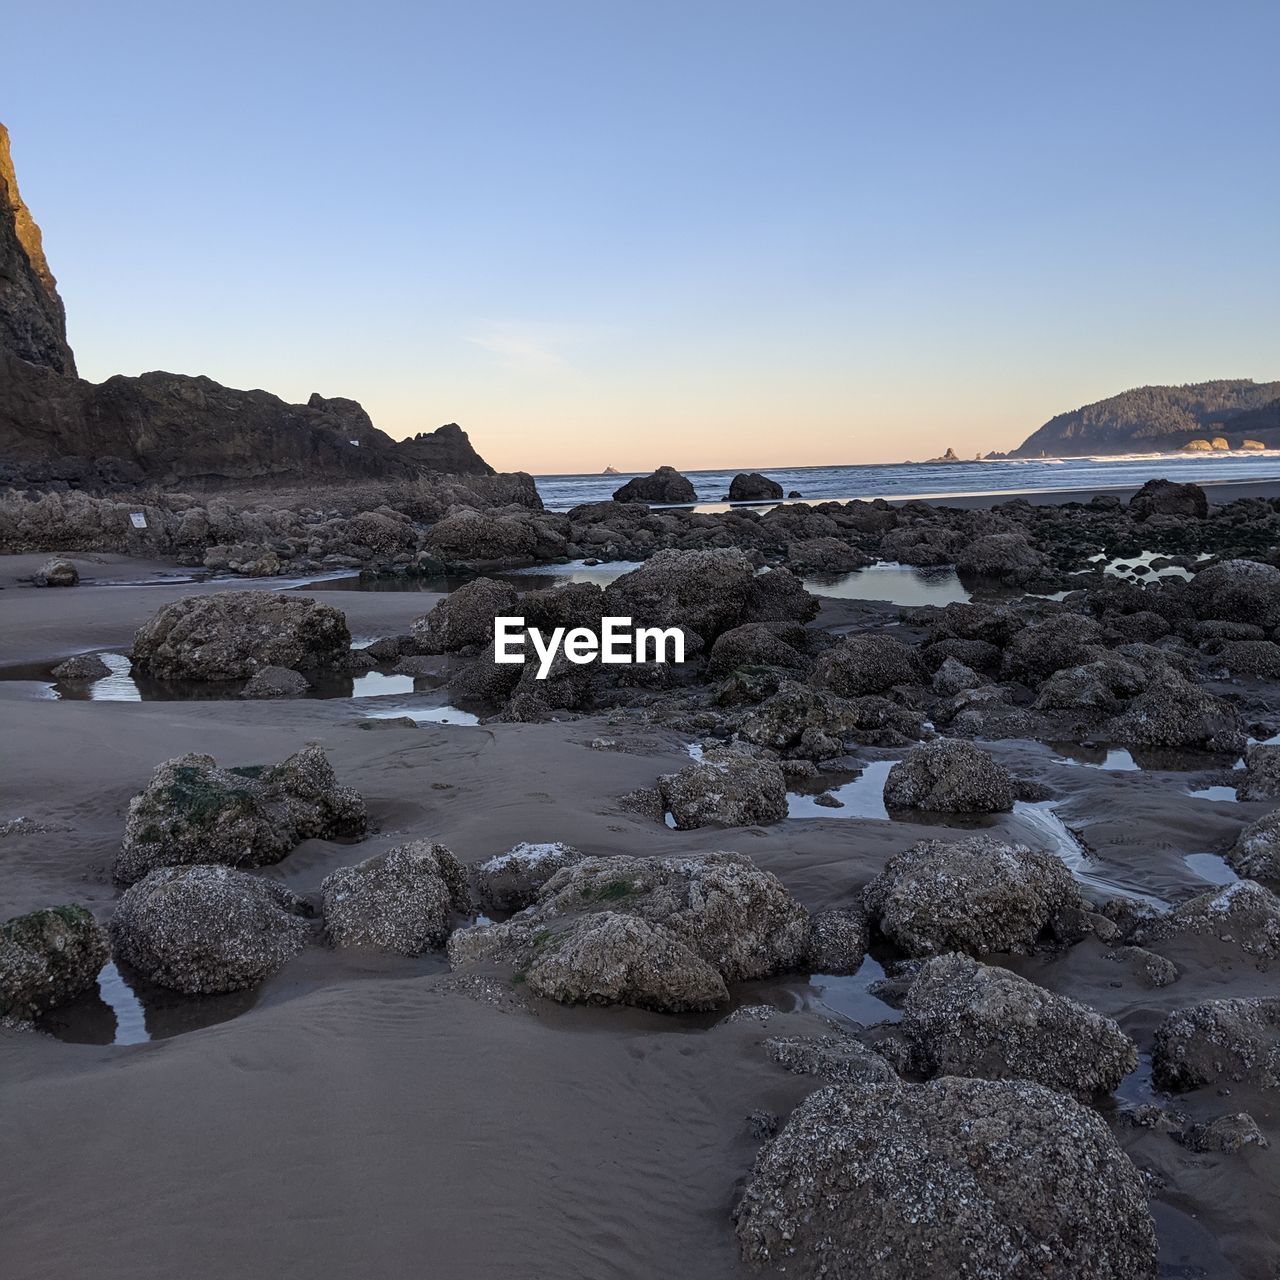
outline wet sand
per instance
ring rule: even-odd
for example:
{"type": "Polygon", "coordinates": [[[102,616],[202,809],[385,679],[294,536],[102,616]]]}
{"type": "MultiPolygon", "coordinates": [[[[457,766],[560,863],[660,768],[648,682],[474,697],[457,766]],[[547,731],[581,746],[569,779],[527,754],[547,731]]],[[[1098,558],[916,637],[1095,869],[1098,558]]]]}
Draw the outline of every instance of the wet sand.
{"type": "MultiPolygon", "coordinates": [[[[262,986],[211,1011],[225,1020],[177,1034],[173,1012],[148,1014],[156,1040],[129,1045],[73,1044],[47,1035],[0,1033],[0,1274],[11,1280],[273,1277],[741,1277],[729,1213],[759,1144],[746,1125],[753,1109],[785,1114],[820,1082],[784,1072],[758,1046],[765,1033],[821,1033],[835,997],[801,975],[736,988],[737,1002],[767,998],[784,1008],[769,1025],[527,1003],[513,991],[455,981],[439,956],[410,961],[314,947],[262,986]]],[[[440,839],[469,864],[526,841],[562,840],[594,853],[666,854],[735,848],[771,871],[810,909],[848,904],[891,855],[948,828],[833,811],[759,828],[678,832],[620,809],[617,797],[687,763],[687,737],[594,717],[559,723],[360,728],[375,700],[79,702],[36,697],[26,684],[0,681],[5,743],[0,822],[23,815],[44,828],[0,837],[0,918],[57,902],[82,901],[105,921],[118,894],[109,874],[128,803],[161,759],[199,749],[228,765],[277,760],[311,740],[326,747],[340,779],[366,796],[374,831],[359,845],[309,840],[265,874],[311,894],[329,871],[418,836],[440,839]]],[[[1184,857],[1225,851],[1241,826],[1270,807],[1199,799],[1186,793],[1222,759],[1186,760],[1191,769],[1113,772],[1073,762],[1049,745],[1014,741],[989,745],[1015,771],[1054,790],[1057,817],[1082,838],[1091,873],[1124,891],[1180,901],[1208,888],[1184,857]]],[[[1264,1278],[1280,1255],[1280,1122],[1273,1094],[1192,1095],[1164,1101],[1198,1120],[1248,1109],[1272,1140],[1270,1149],[1199,1156],[1123,1118],[1150,1090],[1139,1071],[1108,1110],[1121,1144],[1154,1175],[1165,1276],[1264,1278]]],[[[0,663],[50,661],[84,649],[127,647],[135,626],[176,595],[275,582],[36,590],[15,585],[40,557],[0,559],[0,663]]],[[[1274,993],[1276,980],[1214,944],[1198,943],[1173,986],[1152,991],[1094,941],[1064,951],[997,961],[1115,1016],[1146,1052],[1162,1013],[1218,995],[1274,993]]],[[[433,600],[417,593],[326,592],[359,637],[398,633],[433,600]]],[[[867,627],[890,611],[841,600],[825,606],[820,624],[867,627]]],[[[146,576],[136,560],[75,556],[105,578],[146,576]]],[[[982,822],[992,833],[1028,839],[1025,812],[982,822]]],[[[77,1016],[112,1033],[112,1011],[91,999],[77,1016]]],[[[864,1020],[894,1012],[863,995],[864,1020]]]]}

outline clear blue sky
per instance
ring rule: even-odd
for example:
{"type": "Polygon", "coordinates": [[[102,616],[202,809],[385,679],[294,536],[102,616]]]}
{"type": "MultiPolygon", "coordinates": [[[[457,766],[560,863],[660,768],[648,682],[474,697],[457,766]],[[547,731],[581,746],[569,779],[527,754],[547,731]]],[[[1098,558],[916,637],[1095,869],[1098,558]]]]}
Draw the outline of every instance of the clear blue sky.
{"type": "Polygon", "coordinates": [[[85,377],[167,368],[302,399],[312,391],[358,398],[393,436],[457,419],[496,466],[544,470],[873,461],[1010,446],[1052,414],[1141,383],[1280,376],[1280,4],[1273,0],[1048,0],[861,3],[856,0],[454,0],[450,3],[44,2],[6,8],[0,118],[10,126],[19,176],[68,306],[72,341],[85,377]]]}

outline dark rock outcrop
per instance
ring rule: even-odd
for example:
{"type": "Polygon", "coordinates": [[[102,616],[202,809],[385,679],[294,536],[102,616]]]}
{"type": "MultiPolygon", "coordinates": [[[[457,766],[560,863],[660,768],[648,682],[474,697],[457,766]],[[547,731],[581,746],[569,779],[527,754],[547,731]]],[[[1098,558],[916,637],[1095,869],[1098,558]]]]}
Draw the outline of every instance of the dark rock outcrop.
{"type": "Polygon", "coordinates": [[[728,497],[730,501],[760,501],[777,500],[783,498],[783,489],[778,483],[759,473],[739,473],[731,480],[728,497]]]}
{"type": "Polygon", "coordinates": [[[691,482],[672,467],[664,465],[648,476],[633,478],[613,493],[614,501],[625,503],[681,504],[696,502],[697,495],[691,482]]]}
{"type": "Polygon", "coordinates": [[[23,360],[62,375],[75,376],[74,358],[66,338],[65,310],[43,251],[41,232],[22,199],[13,167],[8,130],[0,123],[0,346],[23,360]]]}
{"type": "Polygon", "coordinates": [[[110,956],[106,933],[86,908],[76,905],[65,905],[32,912],[0,924],[0,1016],[26,1020],[78,996],[94,985],[97,974],[110,956]]]}

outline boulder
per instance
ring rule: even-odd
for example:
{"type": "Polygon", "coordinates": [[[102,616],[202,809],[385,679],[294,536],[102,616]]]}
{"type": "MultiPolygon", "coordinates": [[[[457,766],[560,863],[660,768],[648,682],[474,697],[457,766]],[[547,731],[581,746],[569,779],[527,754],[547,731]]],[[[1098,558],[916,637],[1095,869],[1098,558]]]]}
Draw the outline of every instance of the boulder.
{"type": "Polygon", "coordinates": [[[1086,1101],[1099,1094],[1111,1093],[1138,1062],[1137,1048],[1114,1021],[1077,1002],[1048,991],[1004,969],[984,965],[969,957],[953,953],[928,960],[920,969],[908,989],[899,1030],[911,1047],[912,1065],[923,1075],[1029,1080],[1086,1101]]]}
{"type": "Polygon", "coordinates": [[[1196,573],[1186,591],[1198,619],[1229,621],[1260,626],[1269,631],[1280,624],[1280,568],[1250,560],[1236,559],[1215,564],[1196,573]]]}
{"type": "Polygon", "coordinates": [[[1063,1095],[1028,1082],[945,1078],[918,1086],[891,1082],[823,1087],[800,1104],[777,1137],[762,1147],[735,1213],[738,1243],[744,1263],[777,1269],[798,1280],[919,1280],[925,1277],[977,1277],[1007,1280],[1154,1280],[1158,1245],[1144,1181],[1098,1115],[1063,1095]]]}
{"type": "Polygon", "coordinates": [[[521,910],[531,904],[544,884],[561,869],[582,861],[587,855],[562,842],[538,843],[520,842],[507,852],[491,858],[472,869],[473,890],[478,906],[485,911],[513,912],[521,910]]]}
{"type": "Polygon", "coordinates": [[[821,607],[821,601],[806,590],[801,580],[787,568],[776,566],[754,575],[748,587],[745,603],[738,619],[740,623],[763,622],[775,622],[802,626],[816,617],[821,607]]]}
{"type": "Polygon", "coordinates": [[[450,513],[431,527],[425,539],[428,548],[446,562],[460,564],[481,564],[529,560],[537,549],[538,537],[533,525],[524,519],[502,515],[497,512],[466,509],[450,513]]]}
{"type": "Polygon", "coordinates": [[[494,618],[498,616],[519,616],[517,591],[510,584],[487,578],[478,578],[456,589],[411,624],[411,632],[420,651],[429,654],[451,653],[470,647],[492,645],[494,641],[494,618]]]}
{"type": "Polygon", "coordinates": [[[457,930],[448,941],[449,957],[454,966],[496,961],[527,969],[551,930],[562,932],[579,920],[603,911],[640,918],[669,932],[675,940],[714,967],[726,982],[749,980],[800,968],[809,946],[809,916],[775,878],[738,853],[719,852],[680,858],[587,857],[560,870],[538,890],[532,906],[506,922],[457,930]]]}
{"type": "Polygon", "coordinates": [[[787,813],[786,785],[784,775],[776,762],[725,748],[716,748],[706,752],[703,757],[676,773],[660,776],[658,786],[664,805],[671,814],[677,829],[686,830],[709,825],[736,826],[766,825],[784,819],[787,813]]]}
{"type": "Polygon", "coordinates": [[[1088,662],[1102,655],[1095,647],[1102,638],[1100,625],[1091,618],[1075,614],[1058,614],[1021,628],[1004,650],[1001,671],[1003,678],[1018,681],[1035,688],[1056,671],[1088,662]]]}
{"type": "Polygon", "coordinates": [[[1270,640],[1249,639],[1224,642],[1214,655],[1214,661],[1224,667],[1234,677],[1245,677],[1270,681],[1280,679],[1280,645],[1270,640]]]}
{"type": "Polygon", "coordinates": [[[1108,722],[1104,735],[1115,742],[1157,747],[1182,747],[1233,754],[1243,748],[1245,740],[1239,726],[1238,714],[1231,704],[1210,694],[1198,685],[1169,669],[1160,673],[1160,678],[1151,680],[1146,690],[1132,700],[1126,710],[1108,722]]]}
{"type": "Polygon", "coordinates": [[[721,634],[710,650],[708,669],[711,675],[726,675],[740,668],[770,666],[792,669],[802,668],[807,663],[792,642],[803,642],[803,631],[800,627],[791,628],[779,623],[750,623],[735,627],[721,634]]]}
{"type": "Polygon", "coordinates": [[[1252,880],[1239,880],[1222,888],[1209,891],[1182,903],[1172,911],[1140,927],[1134,940],[1145,946],[1173,942],[1190,937],[1205,937],[1230,944],[1264,963],[1280,956],[1280,897],[1252,880]]]}
{"type": "Polygon", "coordinates": [[[1266,1148],[1270,1143],[1255,1120],[1246,1112],[1231,1113],[1204,1124],[1194,1124],[1176,1136],[1177,1140],[1192,1151],[1203,1153],[1234,1153],[1250,1145],[1266,1148]]]}
{"type": "Polygon", "coordinates": [[[450,933],[454,915],[467,912],[471,907],[466,872],[448,847],[426,840],[417,840],[351,866],[342,867],[325,878],[320,888],[325,931],[335,947],[367,946],[410,957],[443,945],[450,933]]]}
{"type": "Polygon", "coordinates": [[[977,835],[955,842],[925,840],[890,858],[881,872],[864,888],[863,902],[872,921],[884,936],[912,956],[926,956],[959,950],[973,955],[1029,951],[1065,912],[1079,910],[1082,904],[1077,884],[1064,864],[1051,854],[977,835]]]}
{"type": "Polygon", "coordinates": [[[248,680],[240,692],[240,697],[247,699],[277,699],[303,696],[312,686],[300,672],[285,667],[269,666],[260,669],[248,680]]]}
{"type": "Polygon", "coordinates": [[[629,503],[684,504],[697,502],[697,496],[693,485],[674,468],[664,465],[648,476],[630,479],[612,494],[614,502],[629,503]]]}
{"type": "Polygon", "coordinates": [[[306,904],[279,884],[221,865],[161,866],[127,889],[120,899],[109,927],[114,954],[153,983],[187,994],[210,994],[253,987],[275,972],[304,948],[310,935],[306,904]]]}
{"type": "Polygon", "coordinates": [[[247,679],[263,667],[272,666],[308,671],[345,671],[352,641],[342,612],[304,596],[265,591],[240,591],[182,598],[161,608],[135,635],[132,653],[133,667],[145,674],[161,680],[226,681],[247,679]]]}
{"type": "Polygon", "coordinates": [[[955,657],[946,656],[933,674],[931,685],[934,692],[944,697],[952,697],[968,690],[981,687],[985,682],[983,677],[955,657]]]}
{"type": "Polygon", "coordinates": [[[1208,500],[1204,490],[1195,483],[1177,483],[1158,478],[1150,480],[1129,500],[1128,511],[1131,518],[1141,522],[1157,515],[1194,519],[1205,519],[1208,514],[1208,500]]]}
{"type": "Polygon", "coordinates": [[[69,587],[79,585],[79,573],[73,562],[64,558],[54,557],[45,561],[34,575],[32,581],[37,587],[69,587]]]}
{"type": "Polygon", "coordinates": [[[80,654],[65,660],[53,668],[52,673],[55,680],[66,682],[87,682],[101,679],[111,674],[111,668],[96,654],[80,654]]]}
{"type": "Polygon", "coordinates": [[[738,473],[733,478],[730,484],[728,497],[731,502],[748,501],[763,501],[778,500],[783,497],[783,489],[778,483],[758,473],[738,473]]]}
{"type": "Polygon", "coordinates": [[[9,920],[0,926],[0,1018],[27,1020],[75,998],[95,985],[98,973],[110,957],[107,935],[86,908],[78,905],[65,905],[35,911],[9,920]]]}
{"type": "Polygon", "coordinates": [[[642,566],[615,579],[605,590],[606,605],[610,616],[630,616],[636,626],[687,627],[708,643],[742,621],[753,584],[754,570],[744,554],[739,550],[716,549],[691,551],[663,550],[650,557],[642,566]]]}
{"type": "Polygon", "coordinates": [[[1086,710],[1108,715],[1118,713],[1126,700],[1142,692],[1148,685],[1148,674],[1141,666],[1109,654],[1090,663],[1058,669],[1041,686],[1034,705],[1037,710],[1086,710]]]}
{"type": "Polygon", "coordinates": [[[1280,888],[1280,809],[1259,819],[1241,831],[1234,846],[1225,855],[1226,862],[1241,878],[1255,881],[1274,889],[1280,888]]]}
{"type": "Polygon", "coordinates": [[[208,863],[239,867],[257,867],[277,862],[304,839],[348,838],[363,835],[367,820],[364,802],[354,790],[340,786],[324,751],[313,744],[276,765],[220,769],[210,755],[192,754],[167,761],[156,768],[146,789],[130,802],[122,844],[112,870],[120,883],[134,883],[156,867],[208,863]]]}
{"type": "Polygon", "coordinates": [[[777,752],[787,757],[816,760],[836,757],[844,752],[844,738],[859,726],[859,715],[857,706],[831,694],[790,680],[780,685],[777,692],[755,707],[739,724],[737,734],[745,742],[777,752]]]}
{"type": "Polygon", "coordinates": [[[810,970],[816,973],[835,976],[856,974],[863,964],[868,944],[868,920],[865,912],[860,906],[856,908],[830,908],[816,913],[811,917],[807,961],[810,970]]]}
{"type": "Polygon", "coordinates": [[[884,789],[884,803],[890,809],[915,809],[946,813],[990,813],[1011,811],[1015,797],[1013,780],[1007,771],[987,752],[969,742],[944,739],[938,739],[913,748],[906,758],[894,765],[887,776],[884,789]]]}
{"type": "Polygon", "coordinates": [[[1170,1013],[1156,1029],[1153,1047],[1153,1078],[1158,1088],[1169,1090],[1189,1090],[1217,1084],[1226,1086],[1243,1083],[1262,1089],[1280,1089],[1280,997],[1215,999],[1170,1013]]]}
{"type": "Polygon", "coordinates": [[[1248,749],[1243,776],[1236,789],[1237,799],[1241,801],[1260,801],[1280,798],[1280,745],[1259,744],[1248,749]]]}
{"type": "Polygon", "coordinates": [[[716,968],[662,926],[631,915],[605,911],[588,916],[541,947],[524,975],[531,992],[562,1003],[623,1004],[672,1013],[713,1008],[729,999],[724,980],[716,968]]]}
{"type": "Polygon", "coordinates": [[[912,649],[890,636],[855,635],[847,637],[821,655],[814,664],[811,681],[820,688],[825,688],[839,696],[849,698],[885,692],[896,686],[919,683],[924,677],[923,667],[912,649]]]}
{"type": "Polygon", "coordinates": [[[821,537],[787,542],[785,556],[788,566],[794,573],[804,575],[841,575],[865,568],[874,562],[870,556],[836,537],[821,537]]]}

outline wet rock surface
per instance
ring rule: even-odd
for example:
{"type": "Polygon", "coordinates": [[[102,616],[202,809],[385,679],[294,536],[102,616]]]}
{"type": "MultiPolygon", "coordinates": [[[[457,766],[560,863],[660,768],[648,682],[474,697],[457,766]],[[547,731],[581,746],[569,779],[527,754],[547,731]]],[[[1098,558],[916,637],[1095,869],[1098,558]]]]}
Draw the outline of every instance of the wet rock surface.
{"type": "Polygon", "coordinates": [[[923,810],[947,813],[988,813],[1012,810],[1015,794],[1013,780],[1007,771],[987,752],[969,742],[940,739],[914,748],[904,760],[894,765],[886,780],[884,791],[885,804],[890,808],[923,810]]]}
{"type": "Polygon", "coordinates": [[[776,762],[725,749],[716,749],[705,753],[702,759],[673,774],[659,778],[659,792],[678,829],[692,829],[708,825],[735,826],[764,825],[786,817],[786,781],[776,762]]]}

